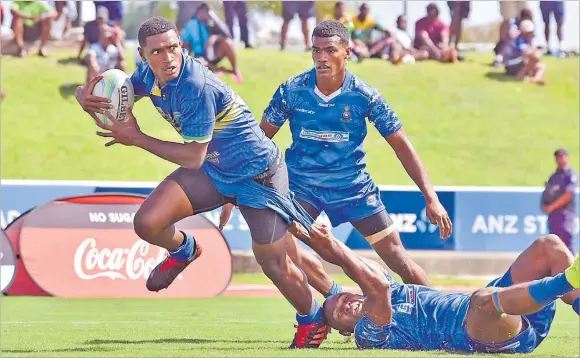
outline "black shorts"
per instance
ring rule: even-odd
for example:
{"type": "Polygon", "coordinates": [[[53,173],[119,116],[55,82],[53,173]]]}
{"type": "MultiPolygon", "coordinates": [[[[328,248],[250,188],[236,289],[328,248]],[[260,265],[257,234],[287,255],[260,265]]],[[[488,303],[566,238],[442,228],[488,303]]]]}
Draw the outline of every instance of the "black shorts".
{"type": "MultiPolygon", "coordinates": [[[[203,171],[194,169],[179,168],[166,178],[178,183],[187,196],[193,209],[194,215],[210,211],[218,208],[228,203],[237,204],[234,198],[224,196],[217,191],[211,181],[203,171]]],[[[287,225],[283,218],[270,209],[257,209],[244,206],[240,206],[240,211],[249,227],[252,238],[255,244],[264,245],[272,243],[283,238],[287,231],[287,225]]],[[[254,181],[277,190],[283,195],[287,194],[289,190],[288,177],[285,161],[282,159],[271,167],[268,171],[258,176],[254,181]]]]}
{"type": "Polygon", "coordinates": [[[293,19],[297,13],[301,20],[306,20],[310,18],[315,18],[316,14],[315,1],[282,1],[282,16],[285,21],[289,21],[293,19]]]}
{"type": "Polygon", "coordinates": [[[468,1],[447,1],[448,6],[450,10],[451,19],[452,17],[453,19],[455,8],[455,6],[458,6],[458,10],[461,17],[461,19],[466,19],[469,17],[470,9],[470,2],[468,1]]]}

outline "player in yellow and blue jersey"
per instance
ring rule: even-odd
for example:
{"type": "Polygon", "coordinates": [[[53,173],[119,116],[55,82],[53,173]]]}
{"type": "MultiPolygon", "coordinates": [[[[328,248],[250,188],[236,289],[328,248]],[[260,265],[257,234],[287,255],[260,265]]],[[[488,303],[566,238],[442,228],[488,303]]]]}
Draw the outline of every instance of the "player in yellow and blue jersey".
{"type": "Polygon", "coordinates": [[[147,198],[134,217],[134,228],[139,237],[148,242],[168,250],[168,256],[151,273],[147,281],[147,289],[157,291],[167,288],[184,269],[202,253],[191,234],[176,230],[174,224],[183,218],[215,209],[227,203],[236,203],[248,224],[254,243],[253,248],[257,261],[267,275],[296,309],[310,335],[310,340],[293,343],[292,347],[316,346],[327,335],[327,329],[320,319],[321,312],[319,304],[313,298],[304,275],[287,256],[285,240],[288,222],[298,221],[308,229],[313,220],[293,199],[289,191],[285,161],[280,150],[263,132],[244,101],[228,86],[222,82],[198,60],[182,51],[180,39],[173,23],[161,17],[153,17],[140,26],[138,37],[142,62],[130,78],[136,96],[149,98],[162,117],[166,119],[183,138],[183,143],[168,142],[143,134],[131,112],[127,122],[118,122],[111,118],[113,126],[100,123],[94,113],[105,113],[110,106],[106,99],[92,96],[92,91],[100,76],[77,90],[76,96],[83,109],[94,118],[98,126],[106,130],[97,134],[113,139],[106,146],[116,143],[138,147],[179,166],[147,198]]]}

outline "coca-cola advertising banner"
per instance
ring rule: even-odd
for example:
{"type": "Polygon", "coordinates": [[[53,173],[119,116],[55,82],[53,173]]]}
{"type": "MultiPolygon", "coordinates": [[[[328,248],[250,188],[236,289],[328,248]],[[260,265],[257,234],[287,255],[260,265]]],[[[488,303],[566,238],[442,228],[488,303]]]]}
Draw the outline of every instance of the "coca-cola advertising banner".
{"type": "Polygon", "coordinates": [[[156,293],[148,291],[144,285],[151,270],[166,256],[166,250],[149,244],[138,238],[133,229],[133,218],[144,196],[116,195],[93,195],[59,200],[37,207],[23,216],[18,238],[20,256],[27,274],[41,290],[50,295],[61,297],[86,297],[135,298],[158,297],[205,298],[217,296],[228,287],[232,272],[232,260],[230,250],[218,229],[202,216],[195,216],[184,219],[176,224],[177,228],[192,234],[203,248],[203,254],[180,275],[169,288],[156,293]]]}
{"type": "Polygon", "coordinates": [[[15,277],[16,273],[16,267],[17,259],[16,254],[9,239],[3,230],[0,230],[0,292],[4,293],[3,292],[9,288],[13,281],[15,277]]]}

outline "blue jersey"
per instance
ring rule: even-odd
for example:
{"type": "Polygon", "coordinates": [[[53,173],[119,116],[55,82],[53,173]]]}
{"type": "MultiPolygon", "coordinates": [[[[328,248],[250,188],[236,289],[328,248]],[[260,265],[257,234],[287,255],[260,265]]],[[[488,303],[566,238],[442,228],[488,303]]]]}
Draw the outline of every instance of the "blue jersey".
{"type": "Polygon", "coordinates": [[[377,89],[367,84],[355,75],[347,71],[345,80],[340,91],[327,97],[317,89],[315,71],[313,69],[288,80],[279,86],[264,114],[265,120],[276,126],[282,126],[287,119],[289,121],[293,142],[286,152],[286,159],[290,180],[298,182],[306,186],[328,188],[346,188],[363,181],[369,180],[364,171],[366,163],[363,141],[367,133],[367,119],[376,127],[381,135],[385,137],[399,130],[403,126],[377,89]]]}
{"type": "Polygon", "coordinates": [[[221,81],[199,61],[187,55],[184,50],[182,57],[183,61],[179,77],[160,87],[147,62],[142,62],[130,78],[137,96],[148,96],[158,111],[180,134],[185,142],[209,142],[206,158],[202,168],[212,180],[224,183],[235,183],[253,178],[266,171],[275,160],[278,154],[278,150],[275,144],[267,138],[244,101],[227,85],[221,81]]]}
{"type": "Polygon", "coordinates": [[[401,284],[391,285],[391,299],[393,315],[391,324],[383,326],[378,326],[364,316],[355,326],[355,339],[358,347],[368,349],[376,348],[381,349],[422,350],[463,350],[467,335],[462,327],[469,305],[470,295],[458,293],[445,293],[425,286],[401,284]]]}
{"type": "MultiPolygon", "coordinates": [[[[460,293],[446,293],[425,286],[402,284],[397,283],[387,274],[391,287],[392,320],[390,324],[382,326],[378,326],[364,316],[355,326],[355,338],[357,346],[364,349],[439,350],[469,353],[481,352],[488,353],[531,353],[539,346],[546,337],[550,329],[555,313],[555,301],[532,314],[521,317],[528,322],[528,327],[517,335],[504,342],[492,343],[477,342],[466,333],[465,323],[472,295],[460,293]]],[[[489,283],[487,287],[507,287],[512,286],[511,273],[509,269],[505,275],[489,283]]]]}

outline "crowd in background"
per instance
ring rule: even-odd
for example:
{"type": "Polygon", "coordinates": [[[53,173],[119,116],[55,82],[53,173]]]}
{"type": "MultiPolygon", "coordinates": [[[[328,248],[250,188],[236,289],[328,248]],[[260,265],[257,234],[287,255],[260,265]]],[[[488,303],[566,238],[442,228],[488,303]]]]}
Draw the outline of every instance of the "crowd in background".
{"type": "MultiPolygon", "coordinates": [[[[452,63],[465,59],[458,49],[462,34],[463,23],[470,15],[470,1],[447,1],[451,20],[448,25],[439,17],[441,9],[433,2],[426,7],[425,16],[414,23],[414,31],[410,31],[404,13],[398,16],[395,24],[380,24],[370,15],[371,5],[364,3],[354,10],[345,2],[335,2],[332,12],[321,16],[317,11],[315,1],[281,1],[282,24],[280,31],[280,49],[285,51],[289,24],[297,17],[301,23],[305,50],[310,51],[311,45],[309,19],[335,19],[347,26],[351,32],[352,60],[358,62],[368,59],[380,59],[396,64],[430,60],[452,63]]],[[[175,21],[186,49],[219,75],[230,73],[236,82],[242,83],[243,79],[237,54],[240,49],[235,46],[233,39],[235,18],[239,27],[240,41],[245,49],[251,49],[248,21],[248,6],[246,1],[223,1],[223,19],[212,6],[217,3],[197,1],[172,1],[177,13],[175,21]],[[224,60],[228,61],[230,66],[221,66],[224,60]]],[[[493,66],[497,67],[504,66],[507,74],[521,80],[530,79],[533,83],[544,84],[543,76],[546,68],[542,61],[543,55],[566,56],[562,49],[562,27],[564,20],[564,1],[540,1],[540,7],[545,24],[545,37],[549,45],[551,20],[555,19],[559,44],[555,49],[534,47],[533,40],[536,28],[527,1],[500,1],[499,7],[503,20],[500,25],[493,66]]],[[[2,33],[3,38],[14,42],[17,56],[23,57],[28,55],[24,42],[28,38],[39,39],[38,56],[49,56],[46,47],[49,40],[64,38],[78,15],[75,1],[13,1],[9,10],[0,5],[2,24],[5,11],[10,11],[12,18],[9,34],[4,27],[2,33]]],[[[124,1],[93,1],[97,18],[84,24],[84,31],[77,58],[87,66],[87,79],[110,68],[125,69],[125,61],[123,20],[125,15],[124,1]]]]}

